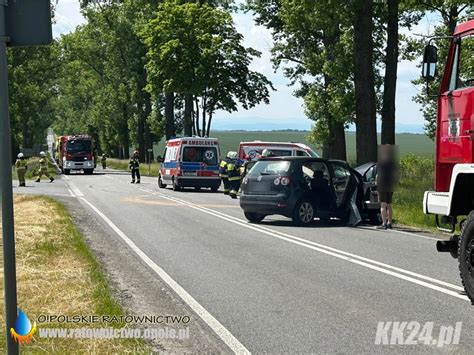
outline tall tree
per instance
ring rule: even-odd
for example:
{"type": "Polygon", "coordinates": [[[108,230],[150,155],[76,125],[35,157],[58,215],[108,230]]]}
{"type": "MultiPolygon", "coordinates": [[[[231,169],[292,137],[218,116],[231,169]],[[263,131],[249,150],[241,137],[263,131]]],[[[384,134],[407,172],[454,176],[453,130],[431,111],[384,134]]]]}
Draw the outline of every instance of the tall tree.
{"type": "Polygon", "coordinates": [[[385,63],[384,86],[383,99],[381,115],[382,124],[381,141],[382,144],[395,144],[395,115],[396,111],[395,107],[396,99],[396,89],[398,62],[399,42],[398,24],[399,10],[399,0],[387,0],[387,35],[385,57],[385,63]]]}
{"type": "Polygon", "coordinates": [[[304,99],[306,115],[315,122],[309,139],[321,147],[325,158],[346,159],[345,132],[345,125],[352,121],[354,109],[353,98],[353,86],[351,80],[353,64],[351,63],[352,51],[348,28],[350,24],[347,20],[345,1],[330,1],[326,0],[315,2],[300,0],[276,0],[265,2],[248,2],[247,8],[256,14],[256,21],[272,30],[274,45],[272,52],[275,66],[282,69],[292,84],[300,83],[300,88],[294,93],[304,99]]]}
{"type": "MultiPolygon", "coordinates": [[[[217,110],[236,111],[238,103],[245,109],[252,107],[260,102],[268,102],[270,82],[262,75],[249,69],[252,58],[261,55],[258,51],[244,47],[241,43],[243,38],[236,30],[231,17],[227,11],[212,6],[192,3],[181,4],[171,1],[159,5],[156,17],[145,26],[141,34],[144,42],[148,47],[147,59],[148,90],[156,96],[164,92],[167,98],[173,93],[185,98],[185,113],[194,112],[194,128],[196,135],[209,136],[213,114],[217,110]],[[191,111],[191,102],[196,104],[191,111]]],[[[167,135],[172,133],[167,118],[167,135]]],[[[184,119],[188,132],[189,116],[184,119]]]]}
{"type": "Polygon", "coordinates": [[[374,9],[373,4],[373,0],[353,0],[353,26],[354,38],[353,42],[354,50],[354,78],[356,105],[356,140],[357,162],[359,164],[377,160],[377,143],[376,120],[376,102],[374,64],[373,20],[374,9]]]}

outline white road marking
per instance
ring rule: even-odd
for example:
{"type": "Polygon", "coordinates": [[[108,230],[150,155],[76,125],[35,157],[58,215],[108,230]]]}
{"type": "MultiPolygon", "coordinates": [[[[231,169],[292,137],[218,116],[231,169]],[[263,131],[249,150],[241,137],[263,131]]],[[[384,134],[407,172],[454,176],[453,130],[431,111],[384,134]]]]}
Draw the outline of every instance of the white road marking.
{"type": "Polygon", "coordinates": [[[418,285],[426,287],[463,300],[469,301],[468,297],[458,293],[464,289],[459,286],[435,279],[373,260],[313,242],[294,236],[275,231],[265,227],[252,225],[235,217],[176,198],[155,192],[156,195],[169,200],[180,203],[189,207],[214,216],[249,229],[301,246],[353,263],[393,276],[418,285]],[[449,287],[449,289],[426,282],[421,280],[429,281],[445,287],[449,287]]]}
{"type": "Polygon", "coordinates": [[[420,238],[432,240],[438,241],[444,239],[431,237],[420,235],[415,233],[403,231],[393,229],[391,230],[387,230],[390,232],[403,234],[413,236],[420,238]]]}
{"type": "Polygon", "coordinates": [[[69,187],[69,188],[73,193],[76,197],[81,197],[85,196],[83,194],[76,186],[71,180],[67,179],[66,182],[66,183],[69,187]]]}
{"type": "Polygon", "coordinates": [[[234,353],[239,354],[250,354],[250,351],[236,338],[214,317],[200,304],[181,286],[168,274],[152,260],[124,233],[104,214],[86,199],[80,190],[69,181],[66,183],[71,184],[71,188],[78,197],[86,204],[111,227],[124,242],[151,268],[202,320],[203,320],[234,353]]]}

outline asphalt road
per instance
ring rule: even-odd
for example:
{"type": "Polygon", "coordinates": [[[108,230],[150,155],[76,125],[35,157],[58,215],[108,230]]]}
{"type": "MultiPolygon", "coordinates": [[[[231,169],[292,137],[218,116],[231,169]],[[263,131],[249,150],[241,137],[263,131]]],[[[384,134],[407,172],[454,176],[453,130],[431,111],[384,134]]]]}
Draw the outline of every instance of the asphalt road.
{"type": "Polygon", "coordinates": [[[296,228],[284,217],[271,217],[260,225],[247,223],[237,201],[218,193],[189,190],[181,192],[158,188],[156,178],[143,177],[140,185],[132,185],[126,172],[98,170],[91,176],[75,174],[51,183],[30,183],[28,188],[15,188],[15,192],[43,194],[73,198],[101,218],[109,233],[111,243],[116,243],[118,234],[124,241],[123,248],[146,259],[142,266],[151,268],[173,288],[225,343],[229,350],[259,353],[357,353],[394,351],[399,352],[452,352],[469,353],[474,347],[474,309],[463,294],[456,261],[447,254],[438,254],[435,249],[436,236],[399,231],[379,231],[370,226],[351,228],[339,225],[323,226],[316,221],[313,226],[296,228]],[[428,322],[433,322],[432,338],[422,343],[415,323],[410,323],[398,339],[390,326],[386,333],[388,342],[409,342],[411,332],[417,345],[390,345],[376,344],[376,335],[379,322],[418,322],[422,327],[428,322]],[[439,335],[445,338],[447,332],[439,329],[443,326],[455,326],[457,322],[463,322],[458,345],[439,345],[439,335]]]}

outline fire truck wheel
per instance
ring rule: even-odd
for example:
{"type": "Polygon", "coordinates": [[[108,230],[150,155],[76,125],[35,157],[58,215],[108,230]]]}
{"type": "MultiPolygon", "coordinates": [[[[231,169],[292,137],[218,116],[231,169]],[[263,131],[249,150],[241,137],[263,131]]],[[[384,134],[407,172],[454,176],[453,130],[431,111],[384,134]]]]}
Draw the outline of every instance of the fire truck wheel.
{"type": "Polygon", "coordinates": [[[159,188],[166,188],[167,185],[163,183],[162,178],[161,180],[161,176],[158,176],[158,184],[159,188]]]}
{"type": "Polygon", "coordinates": [[[66,175],[70,175],[70,169],[64,169],[64,174],[66,175]]]}
{"type": "Polygon", "coordinates": [[[215,192],[214,193],[218,191],[219,188],[217,187],[211,187],[211,192],[215,192]]]}
{"type": "Polygon", "coordinates": [[[472,210],[464,223],[459,240],[459,244],[458,255],[460,274],[464,288],[472,304],[474,305],[474,212],[472,210]]]}

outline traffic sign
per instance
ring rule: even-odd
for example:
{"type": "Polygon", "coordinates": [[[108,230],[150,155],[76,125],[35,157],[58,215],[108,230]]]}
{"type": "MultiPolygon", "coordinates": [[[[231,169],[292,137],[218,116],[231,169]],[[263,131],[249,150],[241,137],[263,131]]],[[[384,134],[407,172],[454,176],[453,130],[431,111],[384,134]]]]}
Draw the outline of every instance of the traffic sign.
{"type": "Polygon", "coordinates": [[[7,47],[36,46],[47,45],[52,42],[52,36],[51,13],[50,0],[9,0],[5,9],[5,31],[7,38],[7,47]]]}

